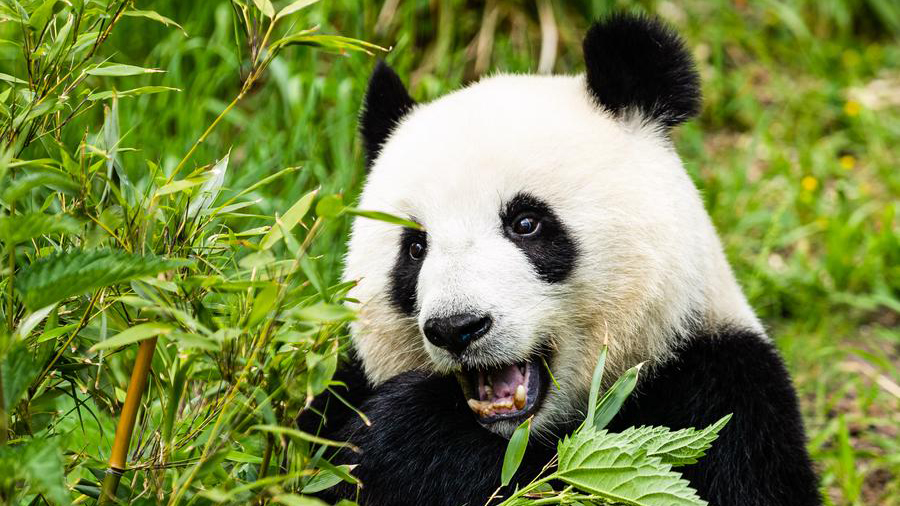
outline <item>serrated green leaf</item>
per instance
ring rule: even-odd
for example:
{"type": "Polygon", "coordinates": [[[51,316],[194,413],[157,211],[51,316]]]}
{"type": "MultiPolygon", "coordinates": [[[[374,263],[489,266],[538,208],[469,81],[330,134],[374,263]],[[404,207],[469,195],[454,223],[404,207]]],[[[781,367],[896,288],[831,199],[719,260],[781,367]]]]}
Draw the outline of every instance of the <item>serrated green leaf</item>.
{"type": "Polygon", "coordinates": [[[0,216],[0,242],[12,245],[24,242],[43,235],[58,234],[76,234],[80,228],[80,222],[69,215],[61,214],[52,215],[40,213],[30,213],[25,215],[5,216],[0,216]]]}
{"type": "Polygon", "coordinates": [[[648,456],[660,458],[663,463],[676,467],[696,463],[718,436],[719,431],[730,421],[731,415],[727,415],[708,427],[699,430],[691,428],[673,431],[665,427],[652,427],[630,428],[614,436],[621,441],[621,445],[629,447],[639,447],[646,451],[648,456]]]}
{"type": "Polygon", "coordinates": [[[23,298],[26,307],[32,310],[46,306],[72,296],[77,295],[100,288],[158,274],[168,270],[189,265],[189,261],[178,259],[167,259],[151,255],[137,255],[122,251],[104,250],[87,251],[83,250],[73,250],[57,253],[39,260],[23,268],[15,278],[15,286],[23,298]]]}
{"type": "Polygon", "coordinates": [[[609,501],[634,506],[705,506],[706,504],[677,472],[673,472],[670,465],[663,463],[660,458],[648,456],[644,450],[636,447],[623,446],[619,438],[588,425],[560,443],[559,452],[559,465],[556,477],[582,491],[600,496],[609,501]]]}
{"type": "Polygon", "coordinates": [[[509,484],[519,467],[528,444],[530,433],[531,425],[533,417],[529,417],[516,428],[509,440],[504,457],[501,472],[501,485],[505,486],[509,484]]]}

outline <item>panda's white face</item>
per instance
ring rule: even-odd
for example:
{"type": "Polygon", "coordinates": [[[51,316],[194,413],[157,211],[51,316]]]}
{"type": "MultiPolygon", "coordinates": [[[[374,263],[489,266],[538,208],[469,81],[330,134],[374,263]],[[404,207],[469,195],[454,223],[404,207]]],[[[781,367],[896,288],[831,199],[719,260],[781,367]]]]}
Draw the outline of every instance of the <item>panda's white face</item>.
{"type": "Polygon", "coordinates": [[[355,344],[371,380],[377,383],[409,369],[458,373],[474,410],[493,431],[508,434],[523,417],[533,413],[538,429],[577,417],[583,410],[593,368],[603,341],[609,343],[608,380],[639,361],[665,358],[682,328],[704,318],[754,320],[722,256],[719,243],[697,193],[662,130],[652,124],[616,119],[591,102],[583,77],[496,76],[411,110],[388,139],[372,167],[358,207],[398,215],[420,223],[425,231],[405,230],[398,226],[365,219],[355,220],[344,278],[359,281],[351,294],[361,302],[360,320],[352,328],[355,344]],[[527,400],[524,404],[516,384],[523,383],[527,400]],[[559,387],[547,380],[545,361],[559,387]],[[495,392],[484,391],[493,380],[495,392]]]}
{"type": "Polygon", "coordinates": [[[395,214],[420,223],[422,231],[365,219],[355,220],[346,262],[345,279],[359,282],[350,294],[359,301],[360,314],[352,329],[354,343],[370,380],[377,384],[412,368],[457,376],[474,415],[489,429],[508,436],[522,419],[533,414],[535,429],[545,431],[581,417],[598,355],[605,342],[609,349],[604,378],[608,385],[627,368],[648,359],[653,365],[669,358],[679,341],[701,326],[711,329],[728,324],[761,330],[729,268],[711,222],[668,137],[668,130],[699,111],[699,78],[679,37],[649,17],[614,16],[592,27],[584,40],[585,76],[495,76],[423,105],[415,105],[393,70],[379,63],[371,79],[360,126],[371,170],[358,207],[395,214]]]}

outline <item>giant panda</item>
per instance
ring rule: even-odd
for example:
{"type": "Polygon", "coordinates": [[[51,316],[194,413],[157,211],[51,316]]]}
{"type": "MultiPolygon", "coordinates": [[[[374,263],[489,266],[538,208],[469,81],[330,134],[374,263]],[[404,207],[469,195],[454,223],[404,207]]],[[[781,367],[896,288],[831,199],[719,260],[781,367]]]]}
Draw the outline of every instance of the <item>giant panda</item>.
{"type": "Polygon", "coordinates": [[[637,388],[610,425],[612,431],[634,426],[704,427],[732,412],[733,416],[705,457],[682,471],[701,497],[713,505],[820,505],[795,393],[782,360],[736,282],[710,218],[669,137],[670,129],[696,115],[700,107],[699,76],[680,38],[655,17],[620,14],[593,24],[584,40],[584,75],[494,75],[428,103],[415,103],[392,68],[378,62],[368,85],[359,124],[369,170],[358,207],[395,214],[422,225],[422,230],[361,218],[353,222],[344,277],[357,283],[349,296],[359,315],[351,330],[354,357],[335,377],[349,388],[321,396],[300,417],[300,428],[353,443],[359,451],[341,450],[331,462],[351,464],[363,487],[343,484],[323,492],[326,499],[357,498],[362,505],[482,505],[500,485],[501,462],[512,430],[533,415],[532,441],[511,487],[529,482],[554,455],[556,441],[583,421],[593,370],[603,343],[608,343],[607,378],[614,378],[631,366],[646,361],[637,388]],[[345,404],[357,405],[370,424],[345,404]]]}

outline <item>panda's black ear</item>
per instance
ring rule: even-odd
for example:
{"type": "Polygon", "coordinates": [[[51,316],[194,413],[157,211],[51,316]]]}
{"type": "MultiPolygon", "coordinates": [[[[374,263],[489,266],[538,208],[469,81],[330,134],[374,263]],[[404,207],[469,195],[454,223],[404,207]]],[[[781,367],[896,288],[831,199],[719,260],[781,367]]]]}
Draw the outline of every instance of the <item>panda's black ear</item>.
{"type": "Polygon", "coordinates": [[[583,44],[587,81],[590,92],[598,104],[620,118],[637,112],[645,121],[654,121],[666,127],[672,127],[689,119],[699,113],[701,101],[699,77],[690,54],[678,35],[659,20],[642,15],[616,14],[593,25],[586,34],[583,44]]]}
{"type": "Polygon", "coordinates": [[[380,152],[382,146],[404,115],[408,113],[416,103],[409,95],[401,80],[394,70],[383,61],[379,61],[370,77],[359,122],[359,128],[364,144],[367,166],[370,167],[380,152]]]}

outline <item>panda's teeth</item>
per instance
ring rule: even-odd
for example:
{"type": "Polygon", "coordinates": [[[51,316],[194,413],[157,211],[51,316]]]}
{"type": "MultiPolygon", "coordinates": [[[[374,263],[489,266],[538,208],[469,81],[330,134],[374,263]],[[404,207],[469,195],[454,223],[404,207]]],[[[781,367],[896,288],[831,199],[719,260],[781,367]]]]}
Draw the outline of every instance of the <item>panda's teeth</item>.
{"type": "Polygon", "coordinates": [[[521,410],[525,406],[526,400],[526,390],[524,384],[519,384],[516,389],[514,397],[514,402],[516,409],[521,410]]]}
{"type": "Polygon", "coordinates": [[[485,385],[484,389],[485,391],[485,397],[488,401],[494,397],[494,393],[492,387],[489,385],[485,385]]]}

